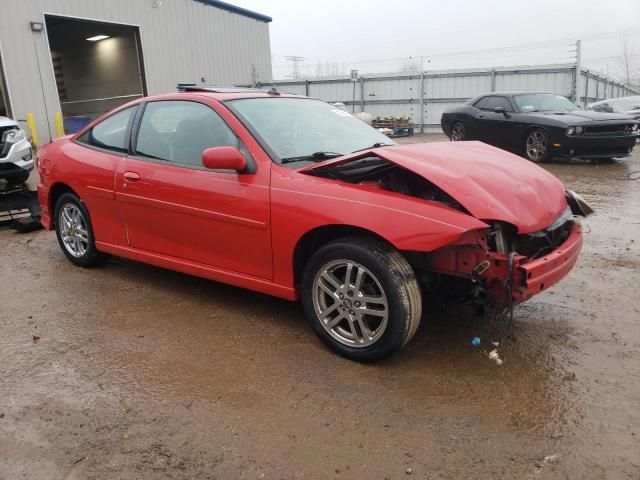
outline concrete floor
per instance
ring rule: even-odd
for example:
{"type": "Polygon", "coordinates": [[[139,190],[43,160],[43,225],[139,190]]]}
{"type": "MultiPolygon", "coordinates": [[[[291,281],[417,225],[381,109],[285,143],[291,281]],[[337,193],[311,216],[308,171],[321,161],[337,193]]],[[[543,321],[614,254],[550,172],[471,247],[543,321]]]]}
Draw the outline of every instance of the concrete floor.
{"type": "MultiPolygon", "coordinates": [[[[480,331],[471,312],[461,307],[453,309],[429,308],[414,341],[401,354],[380,364],[365,366],[343,360],[324,348],[306,325],[299,305],[121,259],[113,259],[104,267],[86,270],[73,267],[61,253],[52,232],[17,233],[1,230],[0,305],[0,479],[204,478],[298,478],[399,479],[411,474],[416,478],[483,478],[640,479],[640,244],[640,182],[626,179],[630,171],[640,170],[640,150],[629,160],[600,164],[548,164],[544,166],[587,199],[598,213],[585,222],[585,248],[576,268],[558,285],[516,309],[514,327],[500,340],[501,368],[487,358],[485,347],[473,348],[469,340],[480,331]]],[[[414,141],[440,139],[431,136],[408,139],[414,141]]]]}

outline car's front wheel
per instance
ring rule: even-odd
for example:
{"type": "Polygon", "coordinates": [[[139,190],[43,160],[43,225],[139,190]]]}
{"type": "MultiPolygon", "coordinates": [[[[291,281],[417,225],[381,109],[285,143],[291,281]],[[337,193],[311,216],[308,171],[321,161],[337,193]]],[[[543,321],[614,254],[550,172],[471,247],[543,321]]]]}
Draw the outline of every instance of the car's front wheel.
{"type": "Polygon", "coordinates": [[[83,267],[89,267],[99,263],[106,258],[105,254],[97,250],[89,213],[82,201],[75,195],[71,193],[65,193],[57,200],[54,208],[55,228],[58,241],[62,250],[69,260],[76,265],[83,267]]]}
{"type": "Polygon", "coordinates": [[[411,266],[399,252],[381,241],[363,237],[352,237],[334,241],[319,249],[308,263],[303,274],[302,299],[306,316],[312,327],[321,340],[337,353],[349,359],[364,362],[376,361],[398,352],[415,334],[421,318],[422,302],[419,286],[411,266]]]}
{"type": "Polygon", "coordinates": [[[543,130],[539,128],[534,128],[527,133],[525,141],[524,150],[525,157],[530,161],[538,163],[546,161],[550,156],[550,143],[548,134],[543,130]]]}
{"type": "Polygon", "coordinates": [[[459,122],[455,122],[451,128],[451,133],[450,137],[451,141],[462,141],[466,140],[467,134],[466,129],[463,124],[459,122]]]}

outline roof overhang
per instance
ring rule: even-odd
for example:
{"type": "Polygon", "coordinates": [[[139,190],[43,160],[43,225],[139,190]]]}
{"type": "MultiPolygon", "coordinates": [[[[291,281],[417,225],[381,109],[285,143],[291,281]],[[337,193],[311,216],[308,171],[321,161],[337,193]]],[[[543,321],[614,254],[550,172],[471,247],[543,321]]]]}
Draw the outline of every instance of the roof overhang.
{"type": "Polygon", "coordinates": [[[218,0],[194,0],[206,5],[212,6],[218,8],[234,13],[268,23],[272,21],[272,18],[268,16],[240,7],[218,0]]]}

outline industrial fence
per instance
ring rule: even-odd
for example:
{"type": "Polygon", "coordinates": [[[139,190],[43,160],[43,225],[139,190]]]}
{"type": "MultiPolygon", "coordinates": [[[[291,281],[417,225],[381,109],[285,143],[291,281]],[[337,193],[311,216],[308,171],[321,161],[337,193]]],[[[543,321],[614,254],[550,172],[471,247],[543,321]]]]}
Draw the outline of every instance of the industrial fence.
{"type": "Polygon", "coordinates": [[[460,104],[478,95],[495,91],[547,91],[563,95],[584,106],[598,100],[640,94],[635,90],[603,75],[576,68],[575,64],[554,65],[441,71],[359,75],[356,79],[348,76],[322,77],[304,79],[276,81],[272,83],[284,92],[310,96],[332,103],[337,102],[344,103],[350,111],[357,112],[365,111],[376,117],[407,116],[419,131],[440,132],[440,117],[446,108],[460,104]],[[579,69],[581,75],[575,75],[579,69]]]}

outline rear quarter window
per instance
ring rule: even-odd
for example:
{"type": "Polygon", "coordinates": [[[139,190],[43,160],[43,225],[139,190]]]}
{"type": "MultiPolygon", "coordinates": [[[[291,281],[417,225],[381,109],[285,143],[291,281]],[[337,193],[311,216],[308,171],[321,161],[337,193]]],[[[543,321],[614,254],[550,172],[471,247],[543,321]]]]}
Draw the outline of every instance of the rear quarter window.
{"type": "Polygon", "coordinates": [[[87,145],[112,151],[122,153],[128,153],[128,134],[137,106],[134,106],[118,112],[108,117],[77,138],[77,142],[87,145]]]}

